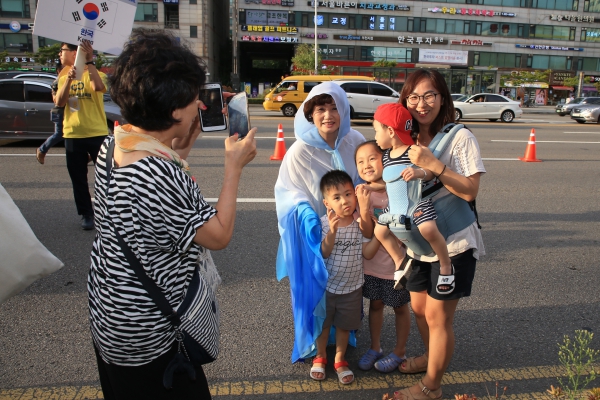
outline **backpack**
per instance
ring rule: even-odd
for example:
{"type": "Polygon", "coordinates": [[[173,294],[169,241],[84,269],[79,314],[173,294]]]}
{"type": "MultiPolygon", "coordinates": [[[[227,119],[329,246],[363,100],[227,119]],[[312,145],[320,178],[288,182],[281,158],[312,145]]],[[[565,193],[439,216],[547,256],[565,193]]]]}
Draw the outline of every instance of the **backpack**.
{"type": "MultiPolygon", "coordinates": [[[[431,246],[422,236],[411,218],[417,206],[421,201],[435,196],[444,185],[436,178],[423,184],[421,180],[404,181],[401,177],[402,170],[412,166],[404,165],[394,165],[385,168],[382,177],[386,184],[386,189],[389,199],[389,208],[388,212],[379,216],[379,223],[387,225],[393,234],[417,255],[427,255],[433,252],[431,246]]],[[[446,239],[451,235],[464,229],[477,220],[477,213],[475,207],[475,202],[468,202],[451,193],[450,194],[434,201],[433,205],[437,215],[436,223],[440,232],[446,239]]],[[[463,128],[464,124],[448,124],[433,139],[428,147],[437,159],[445,151],[458,131],[463,128]]]]}

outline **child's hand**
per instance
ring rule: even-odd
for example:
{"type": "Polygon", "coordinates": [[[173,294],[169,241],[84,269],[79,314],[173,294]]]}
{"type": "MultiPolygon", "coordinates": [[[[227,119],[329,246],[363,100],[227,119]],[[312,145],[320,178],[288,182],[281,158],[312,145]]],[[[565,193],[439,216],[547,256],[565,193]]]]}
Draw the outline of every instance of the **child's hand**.
{"type": "Polygon", "coordinates": [[[408,182],[409,181],[418,179],[422,179],[425,177],[424,172],[422,169],[415,168],[409,167],[402,171],[401,176],[404,180],[408,182]]]}
{"type": "Polygon", "coordinates": [[[336,234],[339,221],[340,221],[340,217],[331,209],[327,211],[327,215],[330,229],[330,232],[334,235],[336,234]]]}
{"type": "Polygon", "coordinates": [[[363,184],[359,184],[355,189],[355,191],[360,209],[368,209],[369,207],[370,201],[371,191],[368,185],[363,184]]]}

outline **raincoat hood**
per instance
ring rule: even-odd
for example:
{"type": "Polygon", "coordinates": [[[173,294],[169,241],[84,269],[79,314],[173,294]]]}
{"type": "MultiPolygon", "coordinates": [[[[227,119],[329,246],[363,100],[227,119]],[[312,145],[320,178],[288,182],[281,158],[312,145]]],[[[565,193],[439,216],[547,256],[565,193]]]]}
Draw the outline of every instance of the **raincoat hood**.
{"type": "Polygon", "coordinates": [[[307,120],[304,114],[304,105],[307,101],[316,96],[322,94],[328,94],[332,96],[335,102],[340,118],[340,126],[335,144],[335,150],[337,151],[339,144],[343,138],[347,135],[351,128],[350,115],[350,109],[346,93],[338,84],[331,82],[323,82],[312,89],[307,97],[298,110],[295,117],[294,126],[296,138],[301,140],[312,146],[330,151],[332,150],[319,133],[315,125],[307,120]]]}

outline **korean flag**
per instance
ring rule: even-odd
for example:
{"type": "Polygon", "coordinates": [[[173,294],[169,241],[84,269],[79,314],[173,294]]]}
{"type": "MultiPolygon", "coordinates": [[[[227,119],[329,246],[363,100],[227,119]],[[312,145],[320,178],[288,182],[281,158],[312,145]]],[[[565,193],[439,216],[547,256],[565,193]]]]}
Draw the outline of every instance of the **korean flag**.
{"type": "Polygon", "coordinates": [[[62,19],[63,21],[71,23],[94,30],[97,32],[105,32],[111,34],[113,29],[115,18],[117,14],[118,3],[107,0],[65,0],[63,8],[62,19]]]}

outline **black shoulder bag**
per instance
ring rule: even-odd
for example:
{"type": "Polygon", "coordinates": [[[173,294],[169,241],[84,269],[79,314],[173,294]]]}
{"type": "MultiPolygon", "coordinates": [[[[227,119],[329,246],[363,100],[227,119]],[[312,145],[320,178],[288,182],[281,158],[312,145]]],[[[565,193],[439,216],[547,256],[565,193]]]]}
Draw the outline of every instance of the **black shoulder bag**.
{"type": "MultiPolygon", "coordinates": [[[[174,372],[187,372],[191,380],[196,380],[194,367],[212,362],[217,358],[219,350],[219,322],[217,302],[215,294],[200,272],[200,267],[197,265],[183,301],[177,309],[173,308],[161,290],[156,284],[145,272],[140,262],[115,227],[114,232],[122,251],[130,266],[145,289],[163,315],[173,326],[178,347],[178,351],[168,366],[163,376],[163,385],[168,389],[172,388],[174,372]]],[[[108,147],[106,155],[106,196],[108,200],[113,155],[115,143],[114,138],[108,147]]]]}

